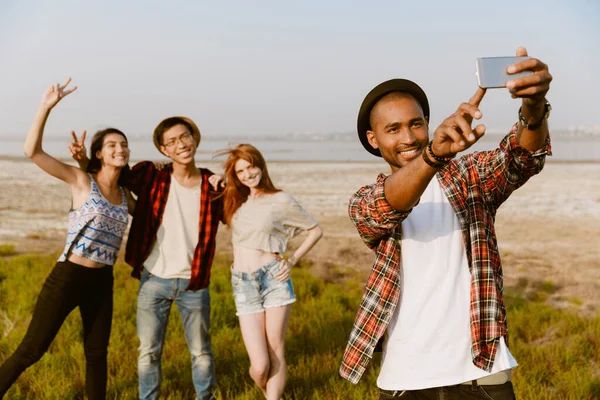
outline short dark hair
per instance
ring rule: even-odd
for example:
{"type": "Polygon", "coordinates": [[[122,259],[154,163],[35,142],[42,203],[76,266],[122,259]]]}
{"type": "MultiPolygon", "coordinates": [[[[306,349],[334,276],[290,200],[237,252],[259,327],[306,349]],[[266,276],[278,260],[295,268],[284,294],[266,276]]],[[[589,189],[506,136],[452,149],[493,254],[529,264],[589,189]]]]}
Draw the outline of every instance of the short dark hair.
{"type": "Polygon", "coordinates": [[[156,140],[159,144],[163,145],[163,134],[168,130],[177,125],[183,125],[189,130],[190,134],[194,135],[194,130],[192,126],[186,121],[182,118],[178,117],[170,117],[160,122],[156,128],[154,133],[156,140]]]}

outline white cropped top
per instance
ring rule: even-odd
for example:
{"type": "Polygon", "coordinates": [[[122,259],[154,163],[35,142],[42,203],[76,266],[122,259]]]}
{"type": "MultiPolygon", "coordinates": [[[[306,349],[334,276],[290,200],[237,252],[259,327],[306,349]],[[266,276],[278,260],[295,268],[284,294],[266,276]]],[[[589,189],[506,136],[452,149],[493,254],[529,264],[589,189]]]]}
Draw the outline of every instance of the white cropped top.
{"type": "Polygon", "coordinates": [[[267,252],[283,254],[287,247],[288,240],[305,230],[315,227],[318,223],[311,215],[307,213],[292,196],[281,191],[264,197],[254,198],[249,198],[234,214],[231,221],[232,237],[232,244],[248,248],[261,250],[267,252]]]}

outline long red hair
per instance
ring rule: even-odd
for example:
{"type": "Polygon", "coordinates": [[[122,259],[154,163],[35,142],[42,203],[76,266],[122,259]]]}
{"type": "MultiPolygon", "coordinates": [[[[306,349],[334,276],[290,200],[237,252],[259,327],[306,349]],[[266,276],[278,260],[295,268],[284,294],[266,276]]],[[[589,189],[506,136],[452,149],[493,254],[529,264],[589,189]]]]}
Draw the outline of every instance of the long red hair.
{"type": "Polygon", "coordinates": [[[234,214],[241,205],[247,201],[250,191],[248,187],[241,183],[236,173],[235,166],[238,160],[245,160],[253,166],[261,169],[262,173],[262,178],[258,185],[258,189],[264,193],[275,193],[280,191],[273,184],[269,176],[265,160],[259,150],[255,147],[249,144],[240,144],[232,149],[223,150],[216,153],[217,156],[228,155],[228,159],[224,162],[223,167],[227,182],[226,186],[223,192],[224,200],[224,215],[226,224],[230,227],[231,220],[234,214]]]}

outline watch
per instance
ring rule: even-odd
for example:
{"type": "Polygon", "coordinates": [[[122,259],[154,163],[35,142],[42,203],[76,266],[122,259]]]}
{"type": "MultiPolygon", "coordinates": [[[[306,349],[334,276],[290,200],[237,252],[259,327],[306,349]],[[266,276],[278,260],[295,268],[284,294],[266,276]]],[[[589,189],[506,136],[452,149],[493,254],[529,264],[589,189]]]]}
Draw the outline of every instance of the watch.
{"type": "Polygon", "coordinates": [[[525,129],[531,130],[535,130],[539,128],[542,124],[544,120],[548,118],[552,109],[550,104],[546,99],[544,102],[544,114],[541,119],[533,123],[528,123],[526,119],[521,112],[521,106],[519,109],[518,115],[521,126],[525,129]]]}

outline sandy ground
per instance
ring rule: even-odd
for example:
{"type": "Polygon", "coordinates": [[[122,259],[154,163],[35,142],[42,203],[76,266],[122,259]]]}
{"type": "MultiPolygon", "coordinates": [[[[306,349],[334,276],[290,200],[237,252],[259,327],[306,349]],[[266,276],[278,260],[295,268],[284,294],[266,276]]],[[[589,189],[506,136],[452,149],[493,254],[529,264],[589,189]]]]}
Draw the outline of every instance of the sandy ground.
{"type": "MultiPolygon", "coordinates": [[[[543,282],[551,281],[556,287],[548,300],[558,307],[576,307],[584,313],[597,313],[600,308],[600,163],[556,163],[548,162],[544,170],[511,196],[498,212],[496,226],[502,256],[506,286],[521,285],[532,291],[543,282]]],[[[274,183],[297,198],[312,215],[319,220],[325,232],[324,237],[306,257],[315,273],[327,280],[336,281],[358,274],[365,281],[374,258],[373,253],[363,245],[347,216],[347,202],[352,193],[362,185],[373,182],[378,172],[387,172],[387,166],[381,162],[363,163],[273,163],[268,166],[274,183]]],[[[58,252],[63,246],[67,223],[67,211],[70,205],[70,192],[67,185],[47,175],[28,160],[7,160],[0,160],[0,243],[14,243],[18,252],[58,252]]],[[[231,252],[229,231],[223,226],[219,232],[217,251],[231,252]]],[[[218,163],[202,163],[217,173],[222,169],[218,163]]],[[[300,240],[294,239],[291,246],[296,246],[300,240]]]]}

